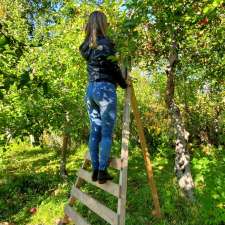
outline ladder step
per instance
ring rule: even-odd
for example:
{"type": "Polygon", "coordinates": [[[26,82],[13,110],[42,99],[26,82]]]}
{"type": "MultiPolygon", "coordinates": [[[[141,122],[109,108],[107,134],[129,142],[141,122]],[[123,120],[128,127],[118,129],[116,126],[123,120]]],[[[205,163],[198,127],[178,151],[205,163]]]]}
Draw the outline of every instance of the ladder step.
{"type": "MultiPolygon", "coordinates": [[[[119,158],[112,158],[114,157],[110,158],[110,166],[118,170],[122,169],[121,168],[121,159],[119,158]]],[[[91,159],[89,151],[88,150],[85,156],[85,158],[89,160],[90,162],[91,160],[91,159]]]]}
{"type": "Polygon", "coordinates": [[[91,224],[87,222],[86,219],[85,219],[77,212],[70,206],[68,205],[66,205],[64,209],[65,214],[69,217],[72,221],[73,222],[77,225],[89,225],[91,224]]]}
{"type": "Polygon", "coordinates": [[[95,199],[85,193],[84,193],[75,187],[73,185],[71,192],[71,196],[76,198],[77,199],[83,204],[85,205],[90,209],[101,217],[110,224],[113,225],[117,225],[118,223],[118,217],[116,213],[99,202],[95,199]]]}
{"type": "Polygon", "coordinates": [[[118,198],[119,198],[120,190],[120,189],[119,185],[114,183],[114,182],[108,180],[107,182],[103,184],[99,184],[98,182],[93,182],[91,178],[91,173],[81,168],[77,173],[77,176],[81,178],[87,182],[92,184],[93,185],[98,187],[105,191],[106,191],[111,194],[118,198]]]}

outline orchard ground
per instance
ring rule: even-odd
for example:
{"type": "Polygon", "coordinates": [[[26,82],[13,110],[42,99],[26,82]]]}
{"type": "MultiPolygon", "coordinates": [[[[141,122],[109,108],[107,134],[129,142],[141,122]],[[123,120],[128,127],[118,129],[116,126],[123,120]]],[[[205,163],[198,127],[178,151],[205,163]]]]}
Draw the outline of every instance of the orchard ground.
{"type": "MultiPolygon", "coordinates": [[[[225,223],[225,158],[224,149],[206,146],[202,146],[201,149],[191,149],[191,153],[192,159],[191,164],[196,188],[195,193],[196,199],[196,203],[189,203],[182,197],[177,185],[173,169],[174,161],[174,150],[168,147],[162,147],[152,153],[152,159],[154,170],[154,175],[158,190],[163,215],[163,219],[159,220],[151,216],[152,204],[151,193],[148,184],[141,149],[131,141],[129,151],[128,188],[127,192],[126,225],[133,225],[137,224],[142,225],[205,225],[209,224],[216,225],[221,225],[225,223]]],[[[0,222],[8,222],[20,225],[55,224],[58,219],[63,216],[63,207],[67,203],[71,187],[76,178],[76,172],[80,167],[83,161],[83,156],[88,147],[82,143],[78,148],[71,150],[67,165],[68,171],[68,177],[67,181],[61,179],[58,173],[59,169],[59,157],[57,151],[47,147],[33,147],[26,143],[13,143],[7,150],[1,150],[0,173],[0,222]]],[[[81,189],[90,194],[100,201],[105,202],[108,207],[116,211],[117,203],[116,198],[88,184],[84,184],[81,189]]],[[[94,225],[102,225],[107,224],[83,205],[77,202],[74,207],[94,225]]],[[[113,147],[112,154],[119,156],[120,148],[120,142],[115,142],[113,147]]],[[[110,168],[110,172],[114,175],[114,182],[118,182],[118,173],[114,170],[110,168]]]]}

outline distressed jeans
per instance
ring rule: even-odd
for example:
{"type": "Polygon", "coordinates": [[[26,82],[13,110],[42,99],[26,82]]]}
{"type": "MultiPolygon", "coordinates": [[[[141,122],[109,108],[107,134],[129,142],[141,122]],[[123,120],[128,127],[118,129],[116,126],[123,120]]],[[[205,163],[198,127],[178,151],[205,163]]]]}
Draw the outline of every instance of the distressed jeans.
{"type": "Polygon", "coordinates": [[[117,96],[116,92],[116,88],[114,84],[104,81],[99,82],[89,82],[87,89],[86,96],[85,98],[87,106],[90,122],[90,129],[89,142],[88,144],[91,158],[92,166],[93,170],[104,170],[107,168],[112,144],[112,138],[113,130],[116,119],[117,96]]]}

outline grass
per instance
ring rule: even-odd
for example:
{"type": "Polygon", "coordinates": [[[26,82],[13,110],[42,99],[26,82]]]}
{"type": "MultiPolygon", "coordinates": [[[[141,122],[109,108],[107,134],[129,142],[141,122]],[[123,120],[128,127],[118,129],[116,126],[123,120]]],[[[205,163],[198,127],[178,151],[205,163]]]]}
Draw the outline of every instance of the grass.
{"type": "MultiPolygon", "coordinates": [[[[193,204],[189,203],[182,197],[177,185],[173,169],[174,150],[163,146],[153,153],[152,159],[155,179],[158,189],[163,217],[161,220],[155,218],[151,216],[152,204],[151,193],[147,182],[145,168],[141,151],[138,147],[131,143],[129,155],[128,183],[126,213],[126,225],[205,225],[209,224],[216,225],[221,225],[225,224],[225,158],[224,149],[220,148],[216,149],[210,148],[193,149],[192,154],[192,170],[195,181],[196,188],[195,193],[197,201],[193,204]]],[[[76,177],[76,172],[80,167],[83,161],[83,155],[87,149],[87,145],[82,145],[78,148],[70,152],[67,166],[69,175],[67,181],[62,180],[58,174],[59,168],[59,158],[55,150],[48,148],[32,147],[25,143],[14,144],[4,152],[0,152],[0,221],[5,221],[20,225],[41,225],[54,224],[63,214],[63,207],[67,203],[70,189],[76,177]],[[33,208],[38,210],[34,213],[29,212],[33,208]]],[[[100,201],[105,203],[108,207],[116,211],[117,207],[117,199],[114,197],[89,184],[84,184],[81,189],[90,194],[100,201]]],[[[77,202],[74,207],[94,225],[106,225],[106,223],[84,206],[77,202]]],[[[119,155],[120,143],[115,141],[113,149],[113,154],[119,155]]],[[[115,176],[114,182],[118,182],[118,173],[114,170],[110,168],[110,172],[115,176]]]]}

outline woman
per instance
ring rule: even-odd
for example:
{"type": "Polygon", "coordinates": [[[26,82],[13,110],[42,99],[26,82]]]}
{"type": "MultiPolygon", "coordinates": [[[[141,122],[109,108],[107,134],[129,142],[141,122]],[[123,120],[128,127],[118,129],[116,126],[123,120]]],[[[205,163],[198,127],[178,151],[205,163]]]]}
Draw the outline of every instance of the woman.
{"type": "Polygon", "coordinates": [[[86,34],[84,42],[80,45],[80,51],[82,55],[86,60],[89,79],[86,95],[85,97],[91,126],[89,140],[89,148],[93,171],[92,176],[92,180],[100,183],[104,183],[113,178],[108,174],[107,169],[111,150],[113,129],[116,118],[116,110],[117,102],[116,87],[118,83],[123,88],[127,87],[126,81],[123,77],[120,69],[116,62],[112,61],[113,56],[115,56],[115,52],[114,45],[106,35],[108,25],[107,23],[107,19],[104,13],[95,10],[90,16],[85,28],[85,34],[86,34]]]}

